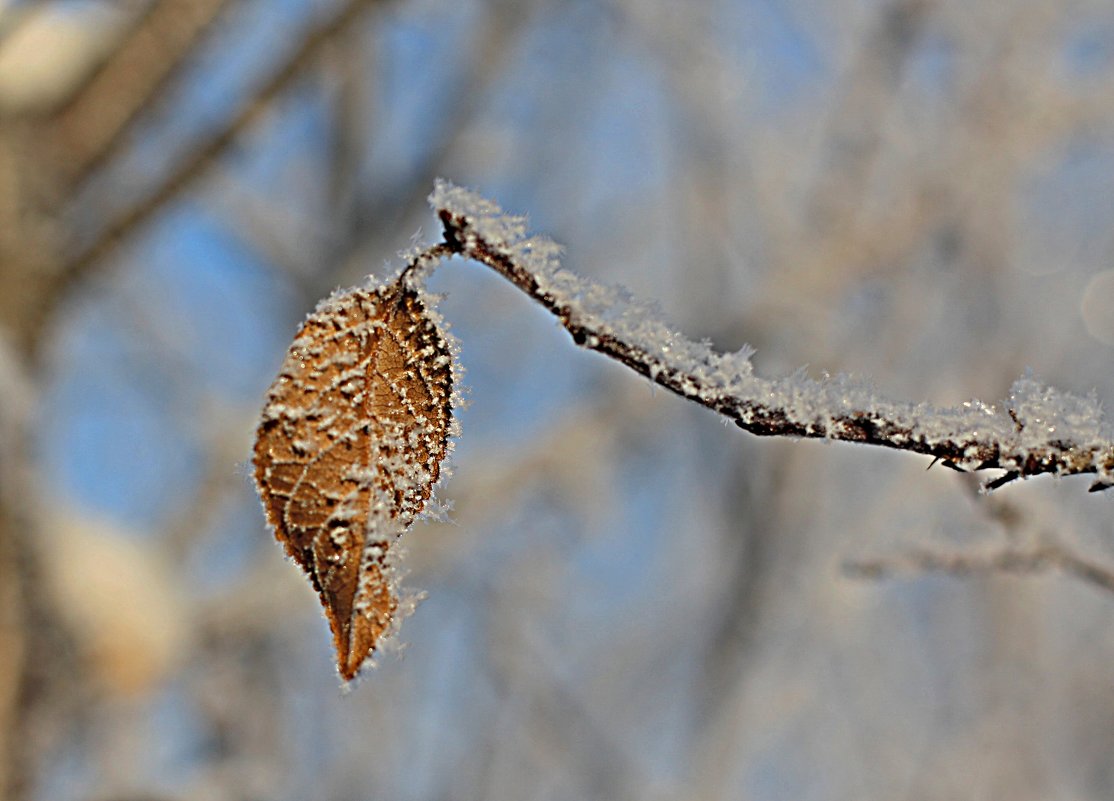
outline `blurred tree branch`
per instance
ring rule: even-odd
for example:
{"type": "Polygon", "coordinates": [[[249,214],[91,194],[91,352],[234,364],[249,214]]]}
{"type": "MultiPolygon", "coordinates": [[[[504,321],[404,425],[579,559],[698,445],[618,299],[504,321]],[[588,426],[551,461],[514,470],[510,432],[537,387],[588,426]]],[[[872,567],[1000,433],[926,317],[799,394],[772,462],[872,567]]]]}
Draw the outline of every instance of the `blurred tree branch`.
{"type": "MultiPolygon", "coordinates": [[[[22,231],[24,235],[9,245],[6,268],[25,288],[18,301],[6,310],[0,303],[0,325],[6,325],[18,339],[32,347],[43,341],[42,333],[71,286],[83,280],[109,253],[112,249],[189,188],[284,91],[318,59],[328,42],[358,21],[367,8],[383,0],[347,0],[333,14],[306,32],[291,52],[234,115],[163,175],[155,188],[131,200],[129,205],[100,227],[89,241],[76,240],[53,232],[65,229],[56,224],[43,228],[44,219],[24,207],[18,212],[23,221],[9,229],[22,231]]],[[[10,162],[11,175],[26,186],[28,182],[19,177],[29,168],[26,156],[14,155],[10,162]]],[[[145,89],[153,93],[137,92],[144,102],[157,96],[161,81],[145,89]]],[[[14,137],[9,146],[16,151],[29,147],[25,137],[14,137]]],[[[28,195],[25,187],[15,197],[28,195]]],[[[216,14],[216,5],[209,8],[216,14]]]]}
{"type": "Polygon", "coordinates": [[[246,129],[262,115],[279,96],[315,62],[329,42],[359,20],[366,8],[384,0],[348,0],[330,17],[305,34],[298,45],[232,117],[172,170],[154,191],[136,200],[133,205],[101,228],[90,243],[81,246],[65,261],[66,280],[71,280],[90,268],[131,231],[146,222],[176,198],[210,167],[237,138],[246,129]]]}
{"type": "Polygon", "coordinates": [[[942,573],[957,576],[1004,574],[1028,575],[1059,571],[1107,592],[1114,593],[1114,569],[1082,556],[1047,532],[1040,540],[1028,545],[1013,545],[977,552],[921,548],[914,548],[901,555],[889,557],[874,557],[849,560],[844,563],[844,570],[853,577],[877,579],[909,574],[942,573]]]}
{"type": "Polygon", "coordinates": [[[146,8],[136,23],[102,66],[91,74],[85,84],[77,88],[69,100],[45,121],[53,136],[52,147],[55,155],[51,162],[60,170],[57,179],[63,197],[68,197],[70,188],[80,183],[119,152],[134,121],[160,100],[194,53],[202,38],[234,3],[229,0],[194,0],[185,4],[174,0],[158,0],[146,8]]]}

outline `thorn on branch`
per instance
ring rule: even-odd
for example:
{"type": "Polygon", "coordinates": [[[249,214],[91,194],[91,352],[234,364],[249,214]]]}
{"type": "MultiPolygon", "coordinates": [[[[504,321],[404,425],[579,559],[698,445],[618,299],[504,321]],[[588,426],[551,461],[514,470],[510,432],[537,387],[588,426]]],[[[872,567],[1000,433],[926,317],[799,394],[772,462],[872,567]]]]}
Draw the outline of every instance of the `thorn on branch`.
{"type": "Polygon", "coordinates": [[[983,484],[982,490],[988,493],[998,489],[1020,478],[1021,474],[1017,471],[1009,471],[999,477],[983,484]]]}

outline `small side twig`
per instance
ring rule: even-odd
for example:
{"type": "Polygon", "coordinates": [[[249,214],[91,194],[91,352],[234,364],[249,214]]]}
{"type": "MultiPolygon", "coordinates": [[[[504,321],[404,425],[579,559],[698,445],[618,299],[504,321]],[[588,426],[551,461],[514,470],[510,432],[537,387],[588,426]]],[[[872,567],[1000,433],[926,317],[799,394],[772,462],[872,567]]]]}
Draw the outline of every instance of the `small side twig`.
{"type": "Polygon", "coordinates": [[[844,570],[848,575],[859,578],[878,579],[904,574],[919,574],[933,572],[965,577],[973,575],[1009,573],[1021,575],[1029,575],[1058,570],[1106,591],[1114,593],[1114,570],[1078,555],[1061,542],[1046,537],[1032,547],[1024,548],[1013,546],[989,552],[971,553],[915,549],[899,556],[853,560],[844,563],[844,570]]]}

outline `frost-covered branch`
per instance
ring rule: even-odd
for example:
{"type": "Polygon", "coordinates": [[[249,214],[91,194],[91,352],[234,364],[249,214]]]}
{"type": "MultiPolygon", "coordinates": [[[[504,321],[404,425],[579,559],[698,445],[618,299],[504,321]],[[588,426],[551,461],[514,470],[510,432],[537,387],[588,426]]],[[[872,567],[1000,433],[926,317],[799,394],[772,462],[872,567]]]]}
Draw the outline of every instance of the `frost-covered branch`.
{"type": "Polygon", "coordinates": [[[814,380],[801,371],[783,378],[764,378],[754,374],[749,347],[735,353],[718,353],[709,343],[691,341],[669,326],[657,306],[634,300],[624,288],[593,283],[559,266],[560,247],[544,237],[528,237],[525,218],[506,214],[495,204],[470,191],[439,181],[430,199],[444,227],[444,242],[416,258],[415,264],[442,253],[445,249],[493,268],[557,317],[577,344],[609,356],[673,392],[721,414],[755,435],[819,438],[883,446],[928,455],[955,469],[1005,471],[984,486],[992,490],[1016,479],[1045,474],[1057,475],[1095,474],[1092,492],[1114,486],[1114,433],[1104,419],[1098,400],[1064,393],[1026,376],[1013,383],[1007,400],[997,406],[972,399],[954,407],[892,401],[880,396],[868,382],[841,375],[814,380]]]}

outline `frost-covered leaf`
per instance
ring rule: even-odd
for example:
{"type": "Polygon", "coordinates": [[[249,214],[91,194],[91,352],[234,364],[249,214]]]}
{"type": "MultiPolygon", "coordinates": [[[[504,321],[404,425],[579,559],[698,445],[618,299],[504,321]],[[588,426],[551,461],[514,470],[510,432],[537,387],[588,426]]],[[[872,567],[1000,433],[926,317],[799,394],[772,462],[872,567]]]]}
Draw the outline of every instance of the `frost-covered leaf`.
{"type": "Polygon", "coordinates": [[[322,302],[300,329],[268,394],[254,448],[254,473],[268,520],[289,555],[303,568],[319,595],[332,629],[340,675],[350,681],[407,609],[397,590],[395,541],[423,509],[440,474],[441,462],[448,452],[452,421],[453,364],[447,339],[417,290],[402,281],[373,290],[357,289],[339,293],[322,302]]]}

